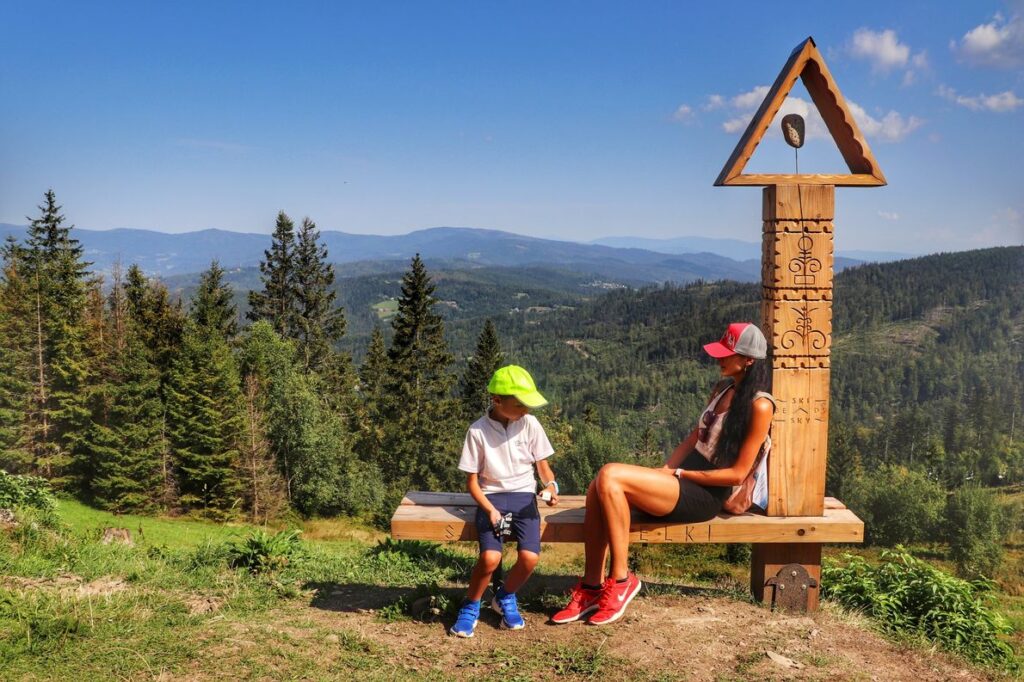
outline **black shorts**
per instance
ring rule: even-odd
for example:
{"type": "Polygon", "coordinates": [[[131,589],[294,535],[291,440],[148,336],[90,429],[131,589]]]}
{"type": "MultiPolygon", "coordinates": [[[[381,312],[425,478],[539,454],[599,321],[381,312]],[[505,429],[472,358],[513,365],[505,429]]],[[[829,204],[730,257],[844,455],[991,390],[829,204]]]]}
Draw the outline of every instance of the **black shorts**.
{"type": "MultiPolygon", "coordinates": [[[[719,513],[732,490],[732,486],[703,486],[686,479],[679,479],[679,498],[673,511],[663,516],[649,516],[660,521],[669,521],[679,523],[694,523],[706,521],[714,517],[719,513]]],[[[693,451],[685,459],[680,468],[688,470],[711,470],[717,468],[698,452],[693,451]]]]}
{"type": "MultiPolygon", "coordinates": [[[[509,493],[487,493],[486,497],[501,514],[512,513],[512,533],[510,537],[516,539],[519,551],[525,550],[540,554],[540,518],[536,496],[531,492],[511,492],[509,493]]],[[[475,520],[481,554],[485,551],[502,551],[503,541],[496,536],[488,514],[478,507],[475,520]]]]}

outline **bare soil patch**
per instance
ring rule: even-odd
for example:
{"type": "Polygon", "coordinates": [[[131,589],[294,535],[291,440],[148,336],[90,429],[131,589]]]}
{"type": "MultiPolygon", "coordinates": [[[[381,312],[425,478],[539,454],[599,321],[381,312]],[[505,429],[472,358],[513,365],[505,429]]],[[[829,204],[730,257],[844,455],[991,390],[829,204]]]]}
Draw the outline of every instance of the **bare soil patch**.
{"type": "Polygon", "coordinates": [[[636,599],[624,619],[610,626],[594,627],[581,623],[558,626],[547,624],[548,613],[535,598],[522,610],[529,626],[515,633],[500,629],[498,615],[486,611],[472,640],[447,636],[450,617],[431,624],[412,621],[385,623],[378,616],[379,607],[397,598],[397,592],[366,586],[350,589],[340,585],[328,593],[321,590],[311,604],[294,603],[275,610],[259,623],[232,623],[226,647],[215,647],[219,662],[197,660],[192,672],[202,678],[217,676],[217,669],[230,669],[235,656],[242,656],[261,673],[294,675],[302,657],[315,657],[309,663],[324,679],[345,678],[349,669],[359,669],[358,679],[528,679],[733,680],[870,680],[919,682],[992,679],[985,673],[936,651],[897,645],[870,630],[863,620],[828,607],[813,615],[788,615],[708,591],[691,590],[689,594],[671,593],[663,586],[636,599]]]}

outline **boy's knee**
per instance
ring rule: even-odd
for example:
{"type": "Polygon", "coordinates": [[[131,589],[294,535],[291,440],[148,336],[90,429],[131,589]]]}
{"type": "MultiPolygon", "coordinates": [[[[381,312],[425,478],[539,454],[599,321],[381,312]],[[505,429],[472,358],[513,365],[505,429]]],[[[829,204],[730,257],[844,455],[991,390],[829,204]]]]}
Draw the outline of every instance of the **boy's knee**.
{"type": "Polygon", "coordinates": [[[535,552],[527,550],[522,550],[518,552],[517,563],[521,564],[523,567],[532,571],[537,565],[539,561],[539,555],[535,552]]]}
{"type": "Polygon", "coordinates": [[[483,568],[490,573],[493,573],[501,563],[502,553],[497,551],[490,550],[481,553],[478,561],[483,568]]]}

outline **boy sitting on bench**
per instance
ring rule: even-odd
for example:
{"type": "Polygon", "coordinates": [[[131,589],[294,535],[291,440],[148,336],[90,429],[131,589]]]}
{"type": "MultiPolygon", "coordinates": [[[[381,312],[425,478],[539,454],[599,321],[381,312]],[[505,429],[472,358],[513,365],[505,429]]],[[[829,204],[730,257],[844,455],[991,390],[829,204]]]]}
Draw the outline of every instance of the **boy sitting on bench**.
{"type": "Polygon", "coordinates": [[[521,367],[510,365],[497,369],[487,386],[492,400],[488,413],[469,426],[458,468],[467,473],[467,489],[478,505],[475,522],[478,532],[480,555],[471,575],[468,591],[455,623],[448,632],[459,637],[473,637],[480,613],[480,602],[493,573],[501,563],[503,542],[506,537],[514,537],[518,543],[517,561],[497,591],[490,605],[500,615],[502,628],[517,630],[526,626],[518,610],[516,593],[532,573],[538,562],[540,549],[540,519],[535,492],[534,465],[542,482],[544,498],[549,506],[558,504],[558,487],[553,473],[546,459],[554,452],[541,424],[528,411],[547,404],[528,372],[521,367]]]}

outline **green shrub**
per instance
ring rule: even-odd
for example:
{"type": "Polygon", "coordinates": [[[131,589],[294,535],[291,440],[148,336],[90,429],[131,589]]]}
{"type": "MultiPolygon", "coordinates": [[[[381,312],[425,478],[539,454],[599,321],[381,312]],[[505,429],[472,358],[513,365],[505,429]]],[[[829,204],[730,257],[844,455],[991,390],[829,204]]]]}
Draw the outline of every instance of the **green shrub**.
{"type": "Polygon", "coordinates": [[[28,507],[51,513],[56,507],[56,501],[49,485],[44,478],[26,475],[11,475],[0,468],[0,508],[28,507]]]}
{"type": "Polygon", "coordinates": [[[956,564],[958,575],[970,578],[994,575],[1003,559],[1003,536],[1008,527],[1007,512],[992,492],[976,486],[966,486],[951,493],[947,500],[945,518],[945,535],[950,547],[950,555],[956,564]]]}
{"type": "Polygon", "coordinates": [[[990,606],[992,582],[982,580],[971,582],[950,575],[898,548],[882,551],[879,565],[873,566],[860,557],[845,555],[846,564],[842,566],[828,563],[822,569],[822,595],[847,607],[862,611],[874,619],[884,630],[893,634],[924,637],[944,648],[977,663],[1013,669],[1017,666],[1011,646],[999,637],[1012,631],[1007,621],[990,606]]]}
{"type": "Polygon", "coordinates": [[[856,478],[850,488],[851,494],[846,504],[865,522],[865,543],[890,547],[900,544],[910,544],[934,539],[941,524],[945,493],[940,484],[927,478],[923,473],[898,466],[884,465],[876,471],[856,478]]]}
{"type": "Polygon", "coordinates": [[[255,530],[240,543],[232,547],[229,553],[231,566],[247,568],[252,573],[272,572],[284,567],[301,554],[301,542],[299,538],[300,530],[284,530],[270,535],[262,530],[255,530]]]}

